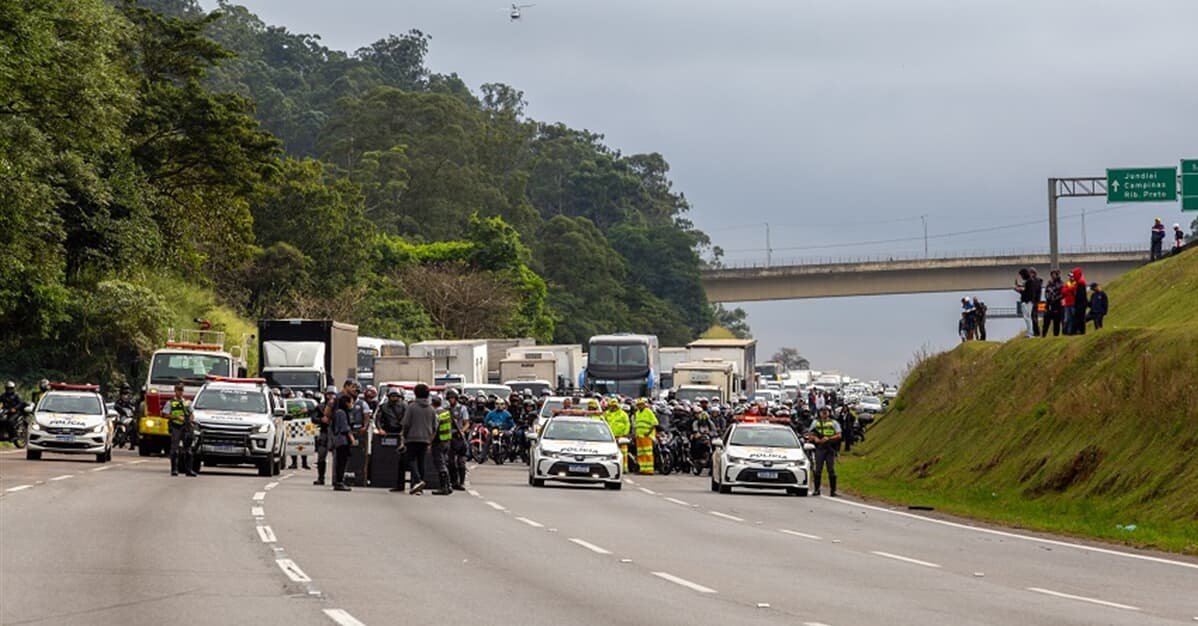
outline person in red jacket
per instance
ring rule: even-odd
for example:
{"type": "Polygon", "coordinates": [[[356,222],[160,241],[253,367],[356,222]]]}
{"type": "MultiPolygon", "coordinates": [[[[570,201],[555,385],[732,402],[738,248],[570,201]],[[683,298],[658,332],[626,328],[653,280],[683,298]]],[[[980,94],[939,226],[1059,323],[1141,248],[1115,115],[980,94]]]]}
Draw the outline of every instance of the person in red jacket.
{"type": "Polygon", "coordinates": [[[1071,276],[1061,288],[1061,303],[1064,317],[1063,334],[1068,335],[1073,334],[1073,315],[1075,306],[1076,284],[1071,276]]]}
{"type": "Polygon", "coordinates": [[[1081,267],[1075,267],[1071,273],[1071,279],[1075,285],[1074,298],[1073,321],[1074,325],[1073,334],[1080,334],[1084,335],[1086,331],[1086,314],[1089,305],[1087,291],[1087,285],[1081,267]]]}

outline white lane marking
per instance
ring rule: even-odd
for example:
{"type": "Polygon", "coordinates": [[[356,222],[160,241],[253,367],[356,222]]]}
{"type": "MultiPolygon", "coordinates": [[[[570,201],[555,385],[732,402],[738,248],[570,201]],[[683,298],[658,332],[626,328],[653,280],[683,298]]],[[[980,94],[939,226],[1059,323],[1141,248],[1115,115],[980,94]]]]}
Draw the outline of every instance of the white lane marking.
{"type": "Polygon", "coordinates": [[[540,523],[525,517],[517,517],[515,519],[535,528],[544,528],[544,525],[540,523]]]}
{"type": "Polygon", "coordinates": [[[716,511],[708,511],[711,515],[737,522],[742,522],[745,520],[742,518],[727,514],[716,511]]]}
{"type": "Polygon", "coordinates": [[[68,475],[62,475],[48,479],[51,481],[59,481],[72,478],[75,476],[71,474],[66,474],[68,475]]]}
{"type": "Polygon", "coordinates": [[[20,485],[5,489],[6,492],[16,492],[31,488],[35,485],[25,484],[27,485],[20,485]]]}
{"type": "Polygon", "coordinates": [[[643,487],[639,487],[638,489],[642,492],[649,495],[657,495],[657,492],[651,490],[643,487]]]}
{"type": "Polygon", "coordinates": [[[686,506],[691,506],[690,503],[671,497],[667,497],[665,500],[679,505],[686,506]]]}
{"type": "Polygon", "coordinates": [[[292,559],[276,559],[276,563],[281,570],[293,581],[302,583],[311,582],[311,578],[306,575],[292,559]]]}
{"type": "Polygon", "coordinates": [[[1105,606],[1127,610],[1140,611],[1140,608],[1133,606],[1116,603],[1098,599],[1064,593],[1036,587],[1028,587],[1027,590],[1048,595],[1069,599],[1087,602],[1105,606]]]}
{"type": "Polygon", "coordinates": [[[109,470],[112,466],[104,466],[98,467],[88,470],[91,472],[97,472],[109,470]]]}
{"type": "Polygon", "coordinates": [[[260,502],[263,501],[267,492],[261,491],[259,492],[255,492],[252,498],[252,500],[260,502]]]}
{"type": "Polygon", "coordinates": [[[715,590],[681,578],[665,572],[652,572],[653,575],[668,581],[701,593],[712,594],[718,593],[715,590]]]}
{"type": "Polygon", "coordinates": [[[625,480],[628,484],[635,485],[637,484],[635,480],[626,478],[625,480]]]}
{"type": "Polygon", "coordinates": [[[278,486],[280,482],[272,482],[265,485],[264,488],[265,491],[269,491],[278,486]]]}
{"type": "Polygon", "coordinates": [[[325,615],[341,626],[366,626],[363,622],[359,621],[346,611],[342,609],[323,609],[325,615]]]}
{"type": "Polygon", "coordinates": [[[890,553],[878,551],[871,551],[871,553],[883,557],[906,562],[933,568],[940,568],[941,566],[937,564],[890,553]]]}
{"type": "Polygon", "coordinates": [[[1136,554],[1074,543],[1025,535],[937,519],[909,513],[837,498],[824,498],[821,502],[829,502],[847,506],[854,506],[919,520],[930,523],[978,532],[1050,545],[1074,548],[1086,551],[1184,567],[1198,570],[1198,563],[1192,563],[1145,555],[1136,554]]]}
{"type": "Polygon", "coordinates": [[[467,492],[470,495],[474,497],[481,497],[480,493],[477,491],[473,489],[468,489],[467,492]]]}
{"type": "Polygon", "coordinates": [[[128,465],[134,465],[141,464],[146,462],[146,460],[135,460],[123,464],[128,465]]]}
{"type": "Polygon", "coordinates": [[[757,603],[756,606],[758,608],[770,608],[770,604],[768,603],[757,603]]]}
{"type": "Polygon", "coordinates": [[[779,529],[779,532],[786,534],[805,538],[815,540],[821,540],[822,538],[816,535],[804,533],[787,529],[779,529]]]}
{"type": "Polygon", "coordinates": [[[258,506],[251,508],[251,515],[255,517],[264,517],[264,511],[263,507],[258,506]]]}
{"type": "Polygon", "coordinates": [[[504,511],[507,509],[499,504],[493,501],[486,501],[486,504],[492,508],[498,511],[504,511]]]}
{"type": "Polygon", "coordinates": [[[829,625],[819,622],[803,622],[804,626],[827,626],[829,625]]]}
{"type": "Polygon", "coordinates": [[[611,552],[601,547],[578,538],[569,538],[569,541],[598,554],[607,555],[611,554],[611,552]]]}
{"type": "Polygon", "coordinates": [[[286,480],[296,475],[295,474],[294,472],[281,476],[279,480],[282,481],[282,480],[286,480]]]}
{"type": "Polygon", "coordinates": [[[256,529],[262,542],[267,543],[274,543],[277,539],[270,526],[266,525],[258,525],[256,529]]]}

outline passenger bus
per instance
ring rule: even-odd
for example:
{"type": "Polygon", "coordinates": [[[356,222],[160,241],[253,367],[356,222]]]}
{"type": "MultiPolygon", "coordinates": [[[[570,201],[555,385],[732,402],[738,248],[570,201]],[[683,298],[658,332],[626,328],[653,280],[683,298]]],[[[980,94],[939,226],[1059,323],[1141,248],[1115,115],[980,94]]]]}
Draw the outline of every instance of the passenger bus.
{"type": "Polygon", "coordinates": [[[660,359],[658,338],[653,335],[645,335],[620,333],[609,335],[596,335],[589,340],[587,366],[582,375],[581,386],[588,388],[603,394],[613,394],[632,397],[652,397],[659,389],[659,373],[657,369],[660,359]]]}

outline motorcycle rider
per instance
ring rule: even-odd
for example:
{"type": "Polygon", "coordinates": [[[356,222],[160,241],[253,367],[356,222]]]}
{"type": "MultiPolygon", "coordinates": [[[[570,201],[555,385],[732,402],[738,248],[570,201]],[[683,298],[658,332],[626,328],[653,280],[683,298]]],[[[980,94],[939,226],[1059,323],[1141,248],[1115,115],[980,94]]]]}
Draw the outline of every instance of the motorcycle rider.
{"type": "Polygon", "coordinates": [[[5,390],[3,394],[0,394],[0,407],[6,414],[14,412],[23,407],[24,403],[20,395],[16,390],[16,385],[14,381],[7,381],[5,385],[5,390]]]}
{"type": "Polygon", "coordinates": [[[134,418],[136,414],[137,403],[133,397],[131,388],[128,383],[121,383],[119,390],[119,394],[117,399],[114,404],[114,408],[118,413],[123,421],[128,419],[126,430],[130,449],[137,448],[137,442],[138,430],[134,418]]]}
{"type": "Polygon", "coordinates": [[[184,470],[187,476],[192,477],[196,476],[192,462],[192,431],[194,416],[190,405],[183,395],[184,391],[184,386],[182,382],[176,382],[174,388],[174,396],[169,400],[164,408],[163,413],[168,416],[170,439],[170,464],[171,476],[177,476],[180,468],[184,470]]]}
{"type": "Polygon", "coordinates": [[[450,388],[446,393],[448,404],[448,409],[453,419],[453,431],[450,446],[449,468],[451,488],[459,491],[464,489],[467,471],[466,460],[468,449],[466,438],[466,431],[469,426],[470,418],[468,409],[460,403],[458,390],[450,388]]]}
{"type": "Polygon", "coordinates": [[[696,406],[693,418],[688,428],[690,433],[690,452],[693,463],[705,463],[707,457],[710,453],[710,442],[716,435],[717,431],[709,413],[696,406]]]}
{"type": "Polygon", "coordinates": [[[827,406],[819,410],[818,417],[809,426],[806,438],[816,444],[814,471],[814,490],[813,495],[820,495],[820,486],[823,469],[826,465],[831,490],[830,496],[835,497],[837,482],[835,467],[835,462],[839,444],[842,437],[840,424],[832,418],[832,412],[827,406]]]}

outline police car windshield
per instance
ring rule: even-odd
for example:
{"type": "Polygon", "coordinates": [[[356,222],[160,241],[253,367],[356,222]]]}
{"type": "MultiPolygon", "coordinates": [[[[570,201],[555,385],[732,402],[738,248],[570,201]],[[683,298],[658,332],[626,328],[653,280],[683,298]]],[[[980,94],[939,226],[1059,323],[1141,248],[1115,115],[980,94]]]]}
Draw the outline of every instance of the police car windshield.
{"type": "Polygon", "coordinates": [[[607,442],[614,441],[611,432],[604,422],[596,421],[575,421],[553,420],[548,424],[543,437],[547,440],[567,440],[578,441],[607,442]]]}
{"type": "Polygon", "coordinates": [[[798,438],[792,430],[785,428],[747,428],[741,427],[734,430],[729,445],[756,447],[794,448],[799,446],[798,438]]]}
{"type": "Polygon", "coordinates": [[[103,413],[99,399],[93,396],[79,395],[68,395],[48,394],[43,400],[37,410],[46,412],[70,414],[84,414],[95,415],[103,413]]]}
{"type": "Polygon", "coordinates": [[[256,389],[222,389],[206,388],[196,398],[193,408],[201,410],[255,413],[266,413],[265,397],[261,391],[256,389]]]}

